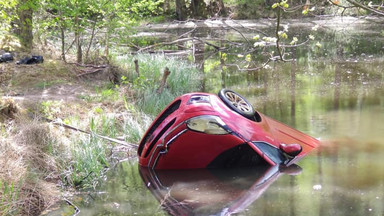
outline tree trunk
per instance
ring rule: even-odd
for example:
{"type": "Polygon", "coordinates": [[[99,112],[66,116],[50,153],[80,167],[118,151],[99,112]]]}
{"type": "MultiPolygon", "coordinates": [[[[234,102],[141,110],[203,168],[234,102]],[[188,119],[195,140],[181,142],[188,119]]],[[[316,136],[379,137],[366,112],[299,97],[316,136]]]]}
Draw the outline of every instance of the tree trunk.
{"type": "Polygon", "coordinates": [[[21,42],[22,47],[26,49],[27,51],[31,51],[33,43],[32,25],[33,23],[33,10],[29,7],[28,3],[29,4],[28,0],[20,0],[19,3],[18,7],[17,14],[19,18],[16,22],[18,26],[15,30],[16,35],[18,36],[21,42]]]}
{"type": "Polygon", "coordinates": [[[61,52],[61,57],[64,62],[66,62],[65,51],[65,34],[64,27],[61,26],[60,28],[61,32],[61,50],[62,54],[61,52]]]}
{"type": "Polygon", "coordinates": [[[110,25],[112,18],[111,20],[111,16],[113,15],[109,14],[106,19],[106,26],[105,41],[105,45],[104,54],[107,59],[109,55],[109,48],[110,32],[112,31],[111,29],[111,25],[110,25]]]}
{"type": "Polygon", "coordinates": [[[108,28],[105,36],[105,45],[104,54],[107,58],[109,54],[109,35],[108,28]]]}
{"type": "Polygon", "coordinates": [[[226,16],[227,14],[227,12],[225,8],[223,0],[216,0],[218,8],[218,10],[217,15],[221,15],[226,16]]]}
{"type": "Polygon", "coordinates": [[[77,16],[75,19],[75,41],[77,53],[77,63],[81,64],[82,62],[82,50],[80,36],[81,36],[80,31],[79,24],[79,20],[77,16]]]}
{"type": "Polygon", "coordinates": [[[167,14],[170,12],[170,5],[169,0],[164,0],[163,7],[163,11],[166,15],[167,14]]]}
{"type": "Polygon", "coordinates": [[[207,6],[204,1],[205,0],[191,0],[190,10],[191,12],[191,17],[194,18],[207,18],[207,6]]]}
{"type": "Polygon", "coordinates": [[[185,0],[176,0],[176,12],[177,20],[185,20],[187,16],[186,11],[187,11],[186,9],[186,5],[185,0]]]}
{"type": "Polygon", "coordinates": [[[92,31],[90,41],[88,45],[88,47],[86,51],[86,62],[90,61],[89,60],[89,54],[91,46],[92,45],[95,34],[96,25],[96,21],[95,20],[92,27],[92,31]]]}

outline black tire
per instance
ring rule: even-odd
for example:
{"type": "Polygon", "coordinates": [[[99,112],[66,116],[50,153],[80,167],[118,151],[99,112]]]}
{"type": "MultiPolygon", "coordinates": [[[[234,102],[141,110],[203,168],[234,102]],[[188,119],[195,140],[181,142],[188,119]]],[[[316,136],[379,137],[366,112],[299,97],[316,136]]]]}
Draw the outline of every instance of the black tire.
{"type": "Polygon", "coordinates": [[[239,94],[231,90],[225,89],[221,89],[218,94],[219,98],[231,109],[243,116],[249,119],[254,120],[255,111],[254,110],[251,104],[243,97],[239,94]]]}

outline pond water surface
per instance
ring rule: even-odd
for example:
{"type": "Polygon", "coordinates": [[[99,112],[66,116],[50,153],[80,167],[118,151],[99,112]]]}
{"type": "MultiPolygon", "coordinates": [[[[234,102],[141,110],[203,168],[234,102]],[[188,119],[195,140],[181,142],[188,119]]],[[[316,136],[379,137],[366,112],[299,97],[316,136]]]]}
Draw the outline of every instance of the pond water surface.
{"type": "MultiPolygon", "coordinates": [[[[350,22],[333,26],[332,22],[320,29],[316,36],[320,40],[322,47],[311,46],[299,47],[291,51],[297,60],[284,63],[270,63],[268,68],[257,71],[242,71],[232,67],[220,67],[218,56],[205,60],[205,91],[216,93],[223,87],[229,88],[238,92],[247,98],[257,110],[269,116],[321,140],[322,145],[299,162],[297,167],[286,170],[275,167],[229,170],[206,170],[157,172],[139,168],[136,159],[121,163],[110,171],[100,187],[73,198],[72,202],[80,208],[80,215],[303,215],[367,215],[384,216],[384,45],[383,20],[353,26],[350,22]]],[[[308,27],[291,28],[298,36],[307,34],[314,22],[309,22],[308,27]]],[[[68,206],[58,211],[52,211],[50,215],[73,215],[73,208],[68,206]]],[[[227,56],[227,63],[247,64],[235,54],[227,56]]]]}

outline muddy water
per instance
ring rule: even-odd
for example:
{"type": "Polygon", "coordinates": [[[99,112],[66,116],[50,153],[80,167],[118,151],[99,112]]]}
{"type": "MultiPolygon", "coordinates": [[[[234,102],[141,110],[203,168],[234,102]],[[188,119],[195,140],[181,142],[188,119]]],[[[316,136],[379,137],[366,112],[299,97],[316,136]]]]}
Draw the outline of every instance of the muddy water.
{"type": "MultiPolygon", "coordinates": [[[[324,28],[316,34],[322,45],[321,49],[314,47],[299,47],[292,51],[292,56],[298,60],[284,63],[270,63],[269,68],[257,71],[242,71],[232,67],[220,67],[220,57],[205,59],[205,92],[218,92],[220,88],[225,87],[237,91],[247,98],[258,111],[296,128],[321,140],[323,145],[288,170],[275,167],[253,169],[180,171],[174,172],[156,172],[139,168],[135,160],[122,163],[110,171],[102,185],[94,191],[90,191],[73,198],[72,202],[80,208],[82,215],[278,215],[384,215],[384,37],[375,24],[370,26],[358,26],[354,29],[349,25],[324,28]]],[[[70,205],[49,214],[52,215],[72,215],[74,210],[70,205]]],[[[226,64],[247,64],[236,55],[228,55],[226,64]]],[[[296,28],[298,36],[307,34],[305,29],[296,28]]]]}

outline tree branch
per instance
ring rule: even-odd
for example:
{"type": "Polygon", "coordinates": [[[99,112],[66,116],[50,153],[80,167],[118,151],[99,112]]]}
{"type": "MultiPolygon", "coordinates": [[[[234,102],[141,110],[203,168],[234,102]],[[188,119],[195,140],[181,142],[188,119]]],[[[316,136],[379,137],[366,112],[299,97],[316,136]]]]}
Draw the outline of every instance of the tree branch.
{"type": "Polygon", "coordinates": [[[281,9],[279,5],[277,8],[277,21],[275,33],[277,39],[276,42],[276,46],[278,53],[280,57],[280,60],[284,61],[284,60],[280,47],[279,43],[280,39],[279,32],[280,25],[281,13],[281,9]]]}
{"type": "Polygon", "coordinates": [[[375,9],[360,3],[353,0],[345,0],[348,2],[353,5],[357,7],[362,8],[371,12],[378,15],[383,16],[384,16],[384,12],[379,10],[377,10],[375,9]]]}

